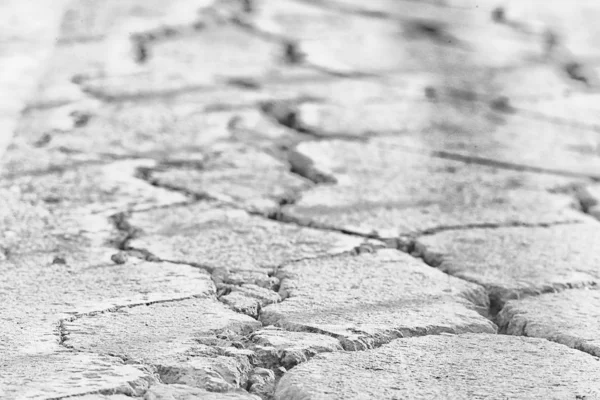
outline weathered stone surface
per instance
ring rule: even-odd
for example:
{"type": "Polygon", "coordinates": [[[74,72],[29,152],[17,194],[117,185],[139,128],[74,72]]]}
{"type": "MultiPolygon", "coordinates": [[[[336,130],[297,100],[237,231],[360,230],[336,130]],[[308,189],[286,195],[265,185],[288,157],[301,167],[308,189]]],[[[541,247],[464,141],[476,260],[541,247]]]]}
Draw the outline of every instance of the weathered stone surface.
{"type": "Polygon", "coordinates": [[[588,224],[571,224],[531,228],[517,227],[490,229],[478,229],[449,231],[419,238],[416,244],[416,252],[420,254],[427,263],[459,278],[478,283],[486,287],[497,307],[501,307],[507,300],[529,295],[555,291],[573,287],[592,286],[598,284],[600,277],[597,266],[600,261],[600,254],[597,250],[597,244],[600,239],[600,224],[592,222],[588,224]]]}
{"type": "Polygon", "coordinates": [[[375,347],[399,337],[450,332],[454,333],[471,332],[494,332],[496,326],[476,312],[487,313],[488,300],[483,288],[445,275],[430,268],[406,254],[393,250],[381,250],[375,253],[356,256],[341,256],[324,259],[309,260],[288,264],[281,268],[277,275],[281,280],[280,292],[283,302],[265,307],[260,314],[260,320],[265,324],[272,324],[289,330],[322,333],[337,337],[346,350],[362,350],[375,347]]]}
{"type": "Polygon", "coordinates": [[[15,323],[2,326],[1,331],[7,335],[0,347],[10,357],[23,353],[45,353],[57,340],[56,325],[61,318],[67,318],[84,313],[92,313],[120,307],[179,299],[195,296],[201,297],[214,296],[215,289],[209,275],[205,272],[189,266],[166,263],[151,263],[133,259],[122,265],[116,265],[110,261],[111,250],[98,251],[88,250],[64,254],[64,263],[60,262],[51,254],[13,257],[0,263],[0,269],[5,278],[3,288],[3,307],[0,311],[2,317],[15,323]]]}
{"type": "Polygon", "coordinates": [[[333,337],[315,333],[303,332],[291,332],[276,328],[270,327],[255,332],[250,336],[250,340],[255,345],[253,349],[261,365],[274,370],[282,367],[289,369],[311,358],[317,354],[325,352],[341,351],[342,347],[339,341],[333,337]]]}
{"type": "Polygon", "coordinates": [[[187,197],[182,194],[156,187],[134,176],[137,168],[153,166],[157,162],[149,160],[118,161],[107,165],[81,167],[77,169],[51,173],[41,176],[24,176],[18,179],[6,180],[0,187],[0,217],[3,223],[0,232],[0,246],[6,254],[23,254],[44,251],[55,253],[75,251],[85,246],[93,246],[103,247],[108,240],[114,238],[114,229],[108,217],[115,213],[132,209],[142,209],[187,201],[187,197]]]}
{"type": "Polygon", "coordinates": [[[66,5],[67,0],[60,0],[51,4],[44,1],[35,1],[23,2],[16,0],[6,0],[0,6],[0,12],[3,16],[3,22],[0,28],[0,35],[3,39],[0,45],[0,62],[2,66],[2,75],[0,79],[0,128],[3,132],[0,136],[0,160],[11,140],[19,119],[20,114],[32,92],[53,46],[53,40],[60,22],[61,15],[66,5]]]}
{"type": "Polygon", "coordinates": [[[429,157],[409,152],[396,146],[392,139],[372,139],[367,144],[342,141],[305,142],[298,146],[299,154],[313,161],[313,169],[338,180],[336,184],[317,186],[303,193],[301,198],[292,205],[283,207],[284,216],[304,222],[382,237],[389,237],[437,229],[445,227],[494,224],[542,224],[586,219],[584,215],[573,210],[575,201],[571,196],[551,193],[546,192],[572,183],[569,179],[547,175],[505,170],[487,166],[429,157]]]}
{"type": "Polygon", "coordinates": [[[141,396],[154,379],[142,366],[128,365],[115,357],[103,356],[85,353],[73,353],[58,349],[50,354],[29,354],[16,358],[9,357],[2,359],[2,374],[0,388],[0,395],[6,399],[36,399],[59,398],[99,391],[115,392],[129,396],[141,396]]]}
{"type": "Polygon", "coordinates": [[[147,212],[133,214],[129,221],[133,227],[141,229],[139,236],[128,243],[131,248],[146,249],[161,259],[201,265],[213,271],[214,278],[219,283],[240,285],[253,283],[262,287],[270,287],[277,281],[268,275],[284,263],[298,259],[323,256],[351,251],[362,243],[364,239],[332,232],[325,232],[272,221],[256,216],[252,216],[243,211],[233,209],[209,202],[204,202],[188,206],[165,209],[158,209],[147,212]]]}
{"type": "Polygon", "coordinates": [[[192,400],[196,399],[215,400],[260,400],[259,396],[251,395],[242,391],[238,392],[217,393],[206,391],[206,390],[180,384],[171,384],[167,385],[161,384],[151,386],[144,396],[144,400],[192,400]]]}
{"type": "Polygon", "coordinates": [[[72,213],[84,213],[108,216],[120,211],[143,209],[155,206],[162,206],[187,201],[187,196],[165,189],[156,187],[136,177],[137,170],[143,168],[151,168],[157,164],[156,160],[146,159],[117,161],[104,165],[82,167],[75,169],[56,172],[42,176],[25,176],[7,182],[1,186],[19,194],[22,201],[35,204],[42,204],[50,210],[68,210],[72,213]]]}
{"type": "Polygon", "coordinates": [[[251,368],[248,356],[253,353],[235,347],[234,343],[260,326],[259,322],[247,316],[233,312],[214,299],[192,299],[147,306],[125,308],[113,313],[105,313],[92,316],[84,316],[63,324],[67,336],[66,345],[75,349],[104,354],[114,354],[126,359],[154,365],[162,381],[170,384],[179,383],[221,392],[243,387],[248,378],[251,368]]]}
{"type": "Polygon", "coordinates": [[[245,146],[237,146],[225,145],[219,149],[215,148],[207,157],[208,159],[202,168],[171,168],[151,174],[153,181],[171,188],[177,188],[201,195],[206,195],[227,202],[233,203],[253,211],[267,212],[276,209],[279,203],[297,197],[299,192],[311,186],[309,181],[289,172],[289,166],[265,152],[245,146]]]}
{"type": "Polygon", "coordinates": [[[233,275],[225,274],[213,274],[213,279],[219,283],[220,291],[230,292],[219,297],[220,301],[228,305],[234,310],[258,319],[259,311],[263,306],[281,301],[279,294],[269,289],[253,284],[240,284],[242,285],[223,284],[219,278],[230,280],[233,275]]]}
{"type": "Polygon", "coordinates": [[[85,395],[77,396],[73,396],[71,397],[75,400],[129,400],[130,398],[129,396],[121,394],[112,395],[92,394],[87,394],[85,395]]]}
{"type": "Polygon", "coordinates": [[[468,399],[474,398],[485,399],[514,398],[540,399],[571,399],[575,398],[600,399],[600,385],[595,377],[600,371],[600,366],[596,359],[588,355],[545,340],[498,335],[468,334],[464,335],[440,335],[396,340],[377,349],[365,352],[340,352],[320,355],[286,373],[280,381],[274,398],[284,400],[390,398],[400,399],[404,398],[427,399],[445,398],[468,399]]]}
{"type": "Polygon", "coordinates": [[[112,395],[92,394],[85,394],[87,395],[75,396],[71,397],[75,400],[129,400],[130,398],[129,396],[121,394],[112,395]]]}
{"type": "Polygon", "coordinates": [[[595,356],[600,356],[600,330],[597,323],[600,306],[600,290],[581,290],[575,289],[557,293],[551,293],[519,300],[508,301],[496,318],[502,331],[507,334],[543,338],[563,344],[575,349],[587,352],[595,356]]]}
{"type": "Polygon", "coordinates": [[[249,378],[249,390],[250,392],[259,396],[263,399],[267,399],[272,398],[275,388],[275,375],[272,370],[258,367],[252,371],[252,373],[249,378]]]}

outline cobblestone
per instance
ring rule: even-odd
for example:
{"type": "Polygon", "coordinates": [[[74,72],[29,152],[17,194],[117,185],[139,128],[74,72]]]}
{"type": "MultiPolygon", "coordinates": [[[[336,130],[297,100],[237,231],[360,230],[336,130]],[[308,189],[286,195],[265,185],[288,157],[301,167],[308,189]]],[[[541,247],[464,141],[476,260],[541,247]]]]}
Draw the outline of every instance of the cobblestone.
{"type": "Polygon", "coordinates": [[[0,13],[10,17],[0,28],[1,79],[0,124],[9,135],[0,137],[0,398],[109,400],[274,399],[452,398],[599,399],[597,328],[598,181],[597,48],[599,7],[593,2],[523,1],[500,5],[493,1],[223,0],[78,0],[68,3],[36,0],[22,6],[11,0],[0,6],[0,13]]]}
{"type": "Polygon", "coordinates": [[[600,299],[600,293],[596,290],[581,290],[575,289],[560,293],[544,294],[539,296],[519,300],[509,301],[498,316],[498,322],[503,332],[513,335],[538,337],[564,344],[572,348],[584,351],[595,356],[600,356],[600,343],[597,338],[597,306],[600,299]]]}

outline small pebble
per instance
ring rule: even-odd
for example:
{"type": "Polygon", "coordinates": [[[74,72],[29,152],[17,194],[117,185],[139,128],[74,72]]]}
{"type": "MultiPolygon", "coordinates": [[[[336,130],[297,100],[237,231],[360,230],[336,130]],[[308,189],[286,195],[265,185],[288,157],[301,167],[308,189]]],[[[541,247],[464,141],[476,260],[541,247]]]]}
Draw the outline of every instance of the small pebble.
{"type": "Polygon", "coordinates": [[[425,89],[425,94],[427,98],[431,100],[436,99],[437,95],[435,88],[428,86],[425,89]]]}
{"type": "Polygon", "coordinates": [[[514,112],[515,110],[510,103],[510,101],[508,97],[504,96],[500,96],[490,102],[490,107],[494,110],[507,113],[510,112],[514,112]]]}
{"type": "Polygon", "coordinates": [[[492,12],[492,19],[494,22],[501,23],[505,22],[506,18],[505,13],[505,11],[503,7],[496,7],[492,12]]]}
{"type": "Polygon", "coordinates": [[[304,57],[303,53],[300,51],[299,46],[296,42],[290,41],[285,44],[285,48],[284,59],[286,63],[294,65],[295,64],[299,64],[303,61],[304,57]]]}
{"type": "Polygon", "coordinates": [[[119,265],[127,263],[128,257],[127,253],[121,251],[117,253],[116,253],[111,256],[111,260],[116,264],[120,264],[119,265]]]}
{"type": "Polygon", "coordinates": [[[65,257],[57,256],[53,258],[52,263],[53,264],[58,264],[65,265],[66,263],[65,257]]]}
{"type": "Polygon", "coordinates": [[[134,58],[137,63],[142,64],[146,62],[149,56],[149,52],[148,47],[146,40],[140,39],[136,39],[138,40],[134,40],[134,58]]]}

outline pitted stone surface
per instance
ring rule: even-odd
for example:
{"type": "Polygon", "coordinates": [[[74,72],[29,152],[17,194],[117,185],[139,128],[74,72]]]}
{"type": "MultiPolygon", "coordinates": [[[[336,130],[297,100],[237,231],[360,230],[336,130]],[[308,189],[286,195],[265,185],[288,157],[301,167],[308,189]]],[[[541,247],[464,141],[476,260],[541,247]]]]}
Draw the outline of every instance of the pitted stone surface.
{"type": "Polygon", "coordinates": [[[260,400],[260,397],[246,393],[242,391],[238,392],[218,393],[212,392],[202,389],[192,387],[187,385],[177,384],[163,385],[165,384],[159,384],[151,386],[144,396],[144,400],[193,400],[197,399],[210,400],[260,400]]]}
{"type": "Polygon", "coordinates": [[[43,176],[25,176],[12,180],[3,182],[0,187],[18,195],[20,200],[27,204],[42,205],[53,212],[66,212],[108,216],[120,211],[143,209],[155,206],[162,206],[187,201],[187,196],[162,188],[156,187],[134,176],[139,168],[150,168],[156,165],[157,161],[145,159],[117,161],[103,165],[82,167],[75,169],[50,173],[43,176]]]}
{"type": "Polygon", "coordinates": [[[230,391],[243,386],[251,369],[248,359],[251,352],[234,347],[233,342],[239,339],[261,326],[255,319],[231,311],[214,299],[205,298],[127,308],[88,317],[84,316],[63,324],[67,336],[66,345],[75,349],[96,353],[117,355],[123,358],[156,366],[162,381],[166,383],[178,383],[205,388],[212,391],[230,391]]]}
{"type": "Polygon", "coordinates": [[[109,259],[114,250],[62,253],[60,258],[50,254],[30,256],[19,256],[0,262],[0,269],[5,278],[2,288],[4,306],[0,311],[2,318],[13,322],[2,326],[0,330],[7,338],[0,343],[0,349],[10,358],[25,354],[47,353],[58,342],[56,326],[61,318],[67,318],[84,313],[92,313],[127,306],[180,299],[194,296],[201,297],[215,296],[215,289],[209,275],[205,272],[189,266],[166,263],[151,263],[133,259],[122,265],[116,265],[109,259]]]}
{"type": "Polygon", "coordinates": [[[495,332],[495,326],[476,311],[487,313],[488,299],[482,287],[447,276],[404,253],[393,250],[381,250],[376,253],[308,260],[284,265],[276,275],[281,279],[280,295],[284,298],[283,302],[265,307],[260,314],[260,320],[265,324],[271,324],[293,331],[316,332],[330,335],[339,339],[346,350],[362,350],[371,348],[399,337],[441,333],[484,332],[490,333],[495,332]]]}
{"type": "Polygon", "coordinates": [[[463,399],[498,399],[502,398],[553,399],[600,399],[600,385],[595,377],[600,371],[600,363],[591,356],[545,340],[498,335],[467,334],[463,335],[440,335],[396,340],[377,349],[366,352],[340,352],[320,355],[286,373],[277,386],[275,399],[282,400],[391,398],[432,399],[444,398],[463,399]]]}
{"type": "Polygon", "coordinates": [[[373,139],[366,144],[341,141],[306,142],[298,145],[298,152],[313,162],[314,169],[337,180],[336,184],[317,186],[303,193],[301,198],[292,205],[283,207],[283,214],[293,220],[383,237],[391,237],[445,227],[485,224],[544,224],[587,219],[574,210],[575,202],[569,195],[547,193],[547,190],[561,187],[573,182],[568,179],[549,175],[520,172],[414,154],[397,147],[388,139],[373,139]]]}
{"type": "Polygon", "coordinates": [[[498,315],[497,320],[501,330],[507,334],[542,338],[566,345],[572,348],[586,352],[597,357],[600,356],[600,330],[597,323],[599,315],[600,303],[600,290],[583,290],[575,289],[557,293],[550,293],[518,300],[509,300],[498,315]]]}
{"type": "Polygon", "coordinates": [[[600,274],[598,268],[600,253],[597,249],[597,244],[600,239],[600,224],[592,222],[588,224],[571,224],[532,228],[514,227],[506,228],[461,230],[444,232],[418,238],[415,251],[420,254],[428,264],[434,266],[451,275],[485,286],[498,306],[511,299],[574,287],[593,286],[599,284],[600,274]]]}
{"type": "Polygon", "coordinates": [[[142,366],[126,364],[118,358],[85,353],[73,353],[58,349],[50,354],[29,354],[15,359],[10,357],[1,360],[2,374],[0,381],[0,397],[8,399],[41,399],[69,397],[74,395],[100,391],[120,393],[130,396],[141,396],[154,379],[142,366]]]}
{"type": "Polygon", "coordinates": [[[139,236],[128,243],[131,248],[146,249],[161,259],[198,264],[214,271],[213,275],[218,282],[235,284],[252,283],[265,287],[270,287],[273,279],[266,275],[283,263],[304,258],[323,256],[351,251],[362,243],[364,239],[332,232],[325,232],[272,221],[256,216],[252,216],[243,211],[225,207],[209,202],[205,202],[188,206],[154,210],[147,212],[133,214],[129,221],[133,227],[141,229],[139,236]]]}
{"type": "Polygon", "coordinates": [[[274,210],[280,202],[295,198],[299,192],[311,186],[309,181],[289,172],[289,166],[265,152],[244,146],[226,146],[207,155],[208,159],[202,169],[174,168],[152,174],[152,179],[159,184],[174,188],[184,189],[189,192],[205,195],[227,202],[238,204],[250,210],[265,212],[274,210]]]}
{"type": "Polygon", "coordinates": [[[341,351],[342,347],[339,341],[333,337],[321,334],[305,332],[291,332],[276,328],[270,327],[254,332],[250,338],[251,342],[255,344],[254,351],[261,365],[274,370],[280,367],[289,369],[301,363],[306,361],[317,354],[325,352],[341,351]]]}

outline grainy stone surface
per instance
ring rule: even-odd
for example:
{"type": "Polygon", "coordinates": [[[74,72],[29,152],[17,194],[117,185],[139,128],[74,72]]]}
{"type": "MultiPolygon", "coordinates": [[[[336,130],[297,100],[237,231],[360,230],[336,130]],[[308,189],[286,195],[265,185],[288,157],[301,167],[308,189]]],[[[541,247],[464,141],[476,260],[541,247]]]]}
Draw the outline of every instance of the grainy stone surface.
{"type": "Polygon", "coordinates": [[[311,182],[289,171],[290,167],[285,163],[266,153],[251,147],[241,146],[225,146],[217,148],[207,155],[207,160],[203,168],[171,168],[151,174],[153,181],[168,187],[181,189],[201,195],[207,195],[222,201],[237,204],[252,211],[268,212],[276,209],[280,202],[294,199],[299,192],[311,186],[311,182]]]}
{"type": "Polygon", "coordinates": [[[271,324],[295,331],[316,332],[330,335],[339,339],[346,350],[363,350],[375,347],[399,337],[451,332],[495,332],[495,326],[476,311],[487,313],[488,299],[481,287],[445,275],[406,254],[393,250],[381,250],[376,253],[301,261],[286,265],[279,270],[277,275],[281,280],[280,294],[285,298],[283,302],[265,307],[260,314],[260,320],[265,324],[271,324]]]}
{"type": "Polygon", "coordinates": [[[299,145],[298,152],[312,161],[314,169],[334,178],[338,183],[317,186],[303,193],[302,197],[292,205],[283,208],[284,215],[296,220],[366,234],[375,234],[381,237],[389,237],[447,227],[486,224],[543,224],[584,219],[584,216],[574,210],[574,198],[561,194],[552,194],[546,191],[570,184],[572,180],[549,175],[503,170],[491,167],[429,157],[404,151],[388,139],[373,139],[366,144],[342,141],[305,142],[299,145]]]}
{"type": "Polygon", "coordinates": [[[600,303],[600,290],[582,290],[576,289],[557,293],[551,293],[519,300],[512,300],[507,303],[497,317],[498,323],[503,332],[513,335],[544,338],[600,357],[600,333],[598,327],[598,311],[600,303]]]}
{"type": "Polygon", "coordinates": [[[595,377],[600,371],[598,361],[591,356],[545,340],[481,334],[441,335],[396,340],[378,349],[366,352],[345,352],[320,355],[286,373],[280,381],[274,397],[281,400],[310,399],[412,398],[417,399],[451,398],[462,399],[478,398],[483,399],[517,398],[538,399],[571,399],[575,398],[600,399],[600,385],[595,377]]]}
{"type": "Polygon", "coordinates": [[[130,219],[132,226],[142,230],[138,237],[129,242],[129,247],[146,249],[161,259],[183,262],[201,265],[213,271],[213,275],[218,282],[233,284],[254,283],[263,287],[270,287],[274,280],[269,276],[280,264],[299,259],[323,256],[351,251],[364,242],[361,238],[330,232],[325,232],[272,221],[256,216],[252,216],[243,211],[206,202],[194,205],[155,210],[141,213],[134,213],[130,219]]]}
{"type": "Polygon", "coordinates": [[[593,286],[598,284],[600,275],[597,268],[600,256],[596,245],[600,239],[600,224],[590,223],[588,224],[571,224],[546,227],[528,228],[520,227],[450,231],[419,238],[416,245],[416,250],[428,263],[451,275],[485,286],[498,306],[511,299],[574,287],[593,286]]]}
{"type": "Polygon", "coordinates": [[[251,335],[250,339],[255,345],[254,349],[256,356],[260,361],[260,364],[271,369],[276,369],[281,366],[287,369],[291,368],[306,361],[318,353],[338,351],[342,350],[342,346],[338,340],[332,337],[317,333],[301,332],[291,332],[276,328],[270,327],[255,332],[251,335]]]}
{"type": "Polygon", "coordinates": [[[47,399],[101,391],[121,393],[131,397],[142,395],[148,387],[154,380],[151,375],[140,366],[126,364],[118,358],[93,354],[68,352],[57,349],[49,354],[27,354],[15,359],[11,357],[2,360],[3,373],[0,394],[3,398],[47,399]]]}
{"type": "Polygon", "coordinates": [[[445,1],[267,0],[75,0],[68,5],[54,53],[47,63],[32,62],[54,38],[46,28],[61,10],[62,1],[19,5],[10,0],[0,10],[37,10],[25,21],[8,19],[0,28],[1,87],[0,126],[21,108],[24,88],[39,85],[2,160],[0,202],[0,398],[118,400],[135,397],[147,400],[315,398],[598,398],[597,361],[580,349],[597,355],[593,329],[595,292],[576,289],[524,299],[525,295],[596,284],[596,222],[598,197],[592,177],[598,177],[597,94],[598,6],[591,1],[567,7],[563,0],[514,2],[499,9],[494,1],[450,0],[445,1]],[[432,264],[448,262],[459,279],[364,236],[385,238],[389,246],[418,251],[432,264]],[[514,296],[497,319],[512,334],[541,336],[572,346],[499,334],[489,317],[514,296]],[[11,29],[34,26],[32,41],[11,29]],[[31,71],[47,68],[41,83],[31,71]]]}
{"type": "Polygon", "coordinates": [[[247,380],[251,367],[247,358],[252,353],[238,348],[232,343],[260,327],[260,323],[251,318],[231,311],[215,300],[207,298],[184,300],[153,305],[132,307],[88,317],[84,316],[63,324],[68,339],[64,344],[77,350],[96,353],[117,355],[125,359],[155,366],[162,381],[166,383],[179,383],[221,392],[243,387],[247,380]]]}
{"type": "Polygon", "coordinates": [[[207,391],[203,389],[195,388],[190,386],[178,384],[174,384],[166,385],[160,384],[158,385],[154,385],[148,390],[144,396],[144,400],[192,400],[201,398],[207,400],[260,400],[260,397],[242,392],[216,393],[207,391]]]}

